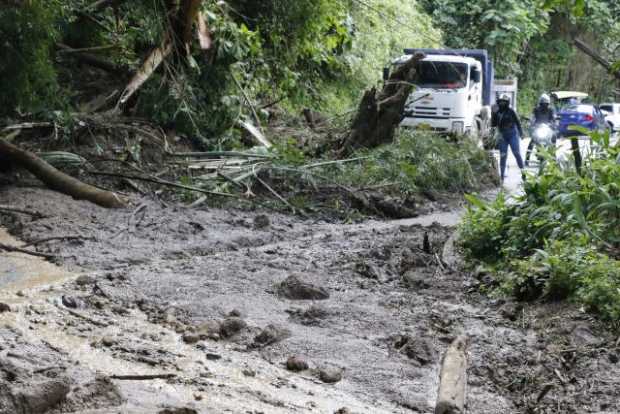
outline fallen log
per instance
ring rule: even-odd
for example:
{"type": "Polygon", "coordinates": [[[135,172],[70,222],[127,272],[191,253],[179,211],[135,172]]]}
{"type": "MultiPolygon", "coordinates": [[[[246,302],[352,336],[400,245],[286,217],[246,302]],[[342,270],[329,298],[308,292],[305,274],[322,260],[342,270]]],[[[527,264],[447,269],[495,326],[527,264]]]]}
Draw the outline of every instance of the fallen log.
{"type": "Polygon", "coordinates": [[[379,93],[373,88],[365,92],[353,121],[350,133],[343,140],[338,151],[341,157],[349,156],[354,150],[361,148],[372,148],[392,141],[396,127],[401,122],[406,102],[413,89],[416,72],[415,65],[426,56],[422,53],[418,53],[394,70],[379,93]]]}
{"type": "Polygon", "coordinates": [[[113,192],[98,189],[93,186],[84,183],[58,170],[40,158],[28,151],[23,150],[12,144],[11,144],[0,138],[0,156],[3,156],[24,168],[30,172],[52,189],[71,196],[79,200],[86,200],[101,206],[109,208],[120,208],[126,206],[126,201],[113,192]]]}
{"type": "Polygon", "coordinates": [[[467,375],[467,358],[468,338],[465,336],[459,336],[451,344],[445,354],[442,363],[440,374],[440,380],[437,401],[434,414],[465,414],[467,375]]]}

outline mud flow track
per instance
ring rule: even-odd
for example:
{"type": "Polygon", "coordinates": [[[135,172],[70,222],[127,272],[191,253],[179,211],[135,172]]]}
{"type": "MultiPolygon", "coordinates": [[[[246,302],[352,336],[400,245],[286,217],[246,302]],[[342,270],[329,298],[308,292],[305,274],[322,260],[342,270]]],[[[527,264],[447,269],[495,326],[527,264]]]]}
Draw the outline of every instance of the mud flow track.
{"type": "Polygon", "coordinates": [[[433,412],[440,358],[452,339],[463,331],[471,337],[467,412],[474,413],[620,413],[618,344],[585,314],[564,305],[516,304],[490,299],[477,293],[480,284],[488,283],[488,275],[462,272],[443,254],[459,214],[445,214],[404,222],[374,222],[352,225],[310,223],[287,217],[218,210],[195,211],[144,200],[139,210],[108,211],[40,189],[14,189],[0,193],[0,202],[41,212],[47,218],[33,219],[17,215],[4,215],[3,224],[17,239],[28,241],[44,237],[76,235],[79,239],[41,244],[39,250],[61,256],[62,269],[16,253],[2,253],[2,299],[12,310],[0,314],[0,380],[5,391],[0,392],[0,412],[12,404],[25,412],[80,413],[164,413],[166,407],[187,408],[185,412],[280,413],[307,412],[332,413],[344,407],[354,413],[433,412]],[[25,405],[23,395],[41,395],[55,404],[41,408],[25,405]],[[294,354],[309,367],[298,372],[287,370],[285,362],[294,354]],[[18,266],[26,260],[32,267],[26,271],[18,266]]]}

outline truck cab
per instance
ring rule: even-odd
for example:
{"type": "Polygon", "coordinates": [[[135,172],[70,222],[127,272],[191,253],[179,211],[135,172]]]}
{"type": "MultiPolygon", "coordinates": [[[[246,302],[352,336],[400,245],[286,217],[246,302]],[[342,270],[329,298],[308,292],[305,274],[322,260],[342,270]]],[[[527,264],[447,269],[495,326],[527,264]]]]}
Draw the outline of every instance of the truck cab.
{"type": "MultiPolygon", "coordinates": [[[[424,125],[438,132],[452,132],[460,134],[476,132],[482,128],[480,115],[484,105],[483,98],[483,84],[484,80],[482,63],[471,57],[450,55],[428,54],[423,60],[418,63],[417,70],[416,88],[409,98],[405,107],[404,117],[401,126],[417,127],[424,125]]],[[[405,62],[410,56],[406,55],[398,60],[405,62]]]]}

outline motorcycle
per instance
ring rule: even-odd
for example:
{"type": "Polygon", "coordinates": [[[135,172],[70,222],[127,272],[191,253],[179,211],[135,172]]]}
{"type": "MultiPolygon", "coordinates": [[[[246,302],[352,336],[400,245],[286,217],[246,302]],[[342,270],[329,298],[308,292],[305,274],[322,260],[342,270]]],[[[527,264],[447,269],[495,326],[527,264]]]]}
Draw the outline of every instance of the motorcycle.
{"type": "Polygon", "coordinates": [[[544,122],[540,122],[533,125],[531,129],[530,135],[535,148],[536,148],[536,155],[539,161],[540,166],[540,170],[542,170],[544,159],[543,152],[553,153],[555,149],[556,136],[556,132],[552,124],[544,122]]]}

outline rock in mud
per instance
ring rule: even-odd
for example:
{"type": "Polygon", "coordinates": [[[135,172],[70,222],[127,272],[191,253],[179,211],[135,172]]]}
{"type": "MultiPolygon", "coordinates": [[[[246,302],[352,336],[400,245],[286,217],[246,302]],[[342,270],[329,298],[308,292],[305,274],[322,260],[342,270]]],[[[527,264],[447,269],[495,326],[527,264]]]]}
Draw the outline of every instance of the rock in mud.
{"type": "Polygon", "coordinates": [[[236,317],[229,317],[222,322],[220,326],[220,336],[224,338],[229,338],[237,334],[247,327],[247,323],[243,319],[236,317]]]}
{"type": "Polygon", "coordinates": [[[9,305],[5,303],[0,303],[0,313],[9,312],[11,311],[11,309],[9,305]]]}
{"type": "Polygon", "coordinates": [[[343,407],[334,412],[334,414],[351,414],[351,411],[347,408],[345,407],[343,407]]]}
{"type": "Polygon", "coordinates": [[[403,276],[403,282],[409,287],[415,289],[427,289],[431,287],[427,280],[427,276],[418,272],[414,270],[411,270],[406,272],[403,276]]]}
{"type": "Polygon", "coordinates": [[[198,414],[198,411],[194,409],[190,408],[166,408],[166,409],[159,411],[158,414],[198,414]]]}
{"type": "Polygon", "coordinates": [[[376,265],[372,263],[366,262],[358,262],[355,267],[355,271],[359,274],[364,277],[382,282],[386,279],[381,269],[376,265]]]}
{"type": "Polygon", "coordinates": [[[19,382],[7,382],[0,380],[0,412],[5,413],[43,414],[57,405],[64,400],[70,390],[69,380],[56,378],[37,381],[33,381],[29,379],[27,384],[23,384],[19,382]]]}
{"type": "Polygon", "coordinates": [[[264,229],[269,227],[270,225],[270,220],[268,216],[263,214],[256,216],[253,221],[253,227],[256,229],[264,229]]]}
{"type": "Polygon", "coordinates": [[[501,306],[499,310],[500,315],[505,318],[513,322],[517,320],[523,309],[522,305],[513,302],[509,302],[501,306]]]}
{"type": "Polygon", "coordinates": [[[77,278],[76,277],[75,283],[79,286],[81,286],[92,285],[96,283],[96,279],[92,276],[88,275],[82,275],[77,278]]]}
{"type": "Polygon", "coordinates": [[[228,316],[231,317],[242,317],[242,312],[237,309],[233,309],[233,310],[229,312],[228,316]]]}
{"type": "Polygon", "coordinates": [[[206,359],[212,361],[214,361],[222,359],[222,356],[218,354],[212,353],[207,353],[206,355],[206,359]]]}
{"type": "Polygon", "coordinates": [[[410,359],[422,365],[426,365],[434,362],[437,358],[437,353],[433,345],[428,340],[421,338],[413,338],[407,335],[402,336],[398,336],[394,346],[410,359]]]}
{"type": "Polygon", "coordinates": [[[215,321],[207,321],[196,327],[196,333],[201,339],[220,340],[220,335],[221,327],[219,322],[215,321]]]}
{"type": "Polygon", "coordinates": [[[108,336],[101,338],[101,343],[106,347],[110,347],[116,344],[117,342],[117,340],[115,338],[108,336]]]}
{"type": "Polygon", "coordinates": [[[270,324],[263,329],[254,339],[253,347],[264,347],[281,341],[291,336],[291,332],[287,329],[270,324]]]}
{"type": "Polygon", "coordinates": [[[571,343],[574,347],[578,347],[597,346],[602,342],[600,338],[596,337],[592,332],[588,326],[584,325],[576,325],[573,329],[570,335],[570,339],[571,343]]]}
{"type": "Polygon", "coordinates": [[[293,300],[324,300],[329,298],[330,296],[329,292],[324,288],[302,280],[298,275],[290,275],[288,278],[281,282],[278,288],[278,293],[285,298],[293,300]]]}
{"type": "Polygon", "coordinates": [[[287,359],[286,365],[287,369],[294,372],[298,372],[306,370],[309,368],[309,365],[305,360],[298,356],[292,356],[287,359]]]}
{"type": "Polygon", "coordinates": [[[182,337],[183,342],[184,342],[187,344],[193,344],[197,343],[200,339],[200,337],[198,334],[190,333],[185,333],[182,337]]]}
{"type": "Polygon", "coordinates": [[[78,303],[76,299],[70,296],[65,296],[64,294],[61,299],[62,304],[66,307],[68,308],[72,308],[74,309],[78,307],[78,303]]]}
{"type": "Polygon", "coordinates": [[[342,380],[343,374],[342,369],[335,367],[327,367],[319,370],[319,379],[325,383],[336,383],[342,380]]]}

